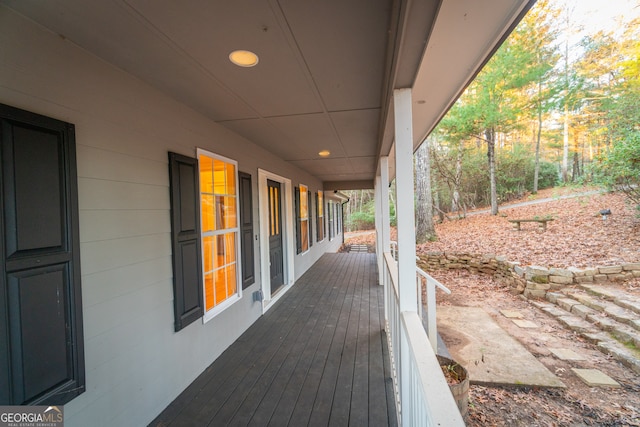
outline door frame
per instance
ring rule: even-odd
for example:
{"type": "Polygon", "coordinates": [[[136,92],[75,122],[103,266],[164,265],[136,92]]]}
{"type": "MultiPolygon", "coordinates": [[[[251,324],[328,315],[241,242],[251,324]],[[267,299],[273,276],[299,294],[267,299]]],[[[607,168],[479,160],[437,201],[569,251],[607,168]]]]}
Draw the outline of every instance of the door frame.
{"type": "Polygon", "coordinates": [[[294,281],[294,268],[295,246],[293,228],[294,221],[293,214],[292,184],[290,179],[281,176],[262,169],[258,169],[258,185],[260,249],[261,283],[261,288],[263,296],[262,307],[264,313],[287,291],[294,281]],[[283,260],[283,285],[277,293],[272,297],[270,291],[269,240],[269,201],[267,185],[267,179],[281,183],[281,199],[283,260]]]}

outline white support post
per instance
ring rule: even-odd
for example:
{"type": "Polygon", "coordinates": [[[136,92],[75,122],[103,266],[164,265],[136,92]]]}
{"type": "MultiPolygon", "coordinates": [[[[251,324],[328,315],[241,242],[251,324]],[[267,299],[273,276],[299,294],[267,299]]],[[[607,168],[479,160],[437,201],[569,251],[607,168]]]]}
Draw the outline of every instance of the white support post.
{"type": "MultiPolygon", "coordinates": [[[[386,299],[389,294],[387,287],[391,285],[386,280],[386,271],[384,253],[390,251],[390,220],[389,197],[389,176],[388,157],[384,156],[380,158],[380,189],[379,193],[380,197],[380,241],[382,258],[381,259],[382,265],[383,281],[380,283],[385,286],[384,293],[386,299]]],[[[385,322],[389,320],[389,301],[385,300],[385,322]]]]}
{"type": "Polygon", "coordinates": [[[390,251],[390,217],[389,194],[389,174],[388,157],[384,156],[380,158],[380,164],[381,174],[380,178],[381,192],[381,223],[382,241],[383,252],[387,252],[390,251]]]}
{"type": "MultiPolygon", "coordinates": [[[[394,94],[396,186],[396,214],[398,237],[398,288],[400,317],[406,312],[416,312],[418,302],[415,281],[416,274],[415,249],[413,151],[411,89],[395,89],[394,94]]],[[[400,395],[401,409],[403,413],[407,405],[411,407],[411,386],[412,382],[411,361],[411,350],[406,336],[402,333],[399,352],[400,356],[399,376],[400,380],[400,395]]],[[[410,421],[405,419],[403,414],[402,425],[409,425],[410,421]]]]}
{"type": "Polygon", "coordinates": [[[396,210],[398,237],[398,268],[400,311],[417,311],[417,295],[415,287],[416,268],[414,192],[412,119],[411,96],[411,89],[398,89],[394,91],[396,178],[397,197],[396,210]]]}
{"type": "Polygon", "coordinates": [[[376,253],[379,277],[378,285],[383,285],[383,276],[384,272],[383,268],[384,256],[384,251],[382,241],[382,215],[381,192],[381,177],[376,176],[374,185],[375,209],[375,219],[376,241],[376,253]]]}

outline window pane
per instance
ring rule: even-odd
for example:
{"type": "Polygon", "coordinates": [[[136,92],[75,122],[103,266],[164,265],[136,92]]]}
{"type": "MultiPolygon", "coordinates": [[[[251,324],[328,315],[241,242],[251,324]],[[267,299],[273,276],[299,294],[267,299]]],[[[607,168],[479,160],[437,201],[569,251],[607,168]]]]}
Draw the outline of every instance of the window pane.
{"type": "Polygon", "coordinates": [[[222,160],[213,159],[213,171],[214,193],[217,194],[225,194],[225,186],[226,188],[225,179],[225,162],[221,161],[222,160]]]}
{"type": "Polygon", "coordinates": [[[273,187],[269,187],[269,204],[270,210],[269,214],[270,236],[272,236],[277,233],[275,233],[275,221],[274,194],[274,189],[273,187]]]}
{"type": "Polygon", "coordinates": [[[200,178],[200,191],[203,193],[213,193],[213,178],[212,171],[213,163],[211,158],[202,154],[199,158],[200,178]]]}
{"type": "Polygon", "coordinates": [[[213,196],[209,195],[203,195],[201,198],[201,205],[202,227],[202,231],[206,232],[214,230],[215,219],[213,196]]]}
{"type": "Polygon", "coordinates": [[[226,280],[225,269],[221,268],[215,272],[215,303],[216,305],[223,301],[227,298],[226,287],[226,280]]]}
{"type": "Polygon", "coordinates": [[[213,276],[213,272],[205,275],[204,281],[205,293],[205,302],[206,310],[213,308],[215,304],[214,299],[214,291],[213,287],[214,285],[213,276]]]}
{"type": "Polygon", "coordinates": [[[278,188],[274,188],[274,212],[275,216],[274,217],[275,231],[274,235],[279,235],[280,233],[279,226],[280,228],[280,223],[279,202],[280,198],[279,194],[279,190],[278,188]]]}
{"type": "Polygon", "coordinates": [[[235,233],[226,233],[225,236],[225,263],[228,264],[234,263],[236,260],[236,252],[235,233]]]}
{"type": "Polygon", "coordinates": [[[302,220],[301,223],[301,238],[302,250],[303,252],[308,250],[309,248],[308,241],[309,243],[308,228],[308,220],[302,220]]]}
{"type": "Polygon", "coordinates": [[[236,194],[235,175],[236,174],[235,170],[235,166],[232,164],[226,164],[226,193],[224,194],[234,195],[236,194]]]}
{"type": "Polygon", "coordinates": [[[234,295],[236,292],[236,265],[235,263],[226,267],[227,288],[228,296],[234,295]]]}
{"type": "Polygon", "coordinates": [[[317,206],[318,210],[318,216],[323,216],[323,193],[319,191],[318,192],[318,202],[317,206]]]}
{"type": "Polygon", "coordinates": [[[207,272],[211,271],[213,268],[214,241],[213,237],[205,237],[203,240],[203,249],[204,257],[203,255],[204,267],[204,271],[207,272]]]}
{"type": "Polygon", "coordinates": [[[236,197],[224,197],[224,228],[234,228],[237,226],[236,209],[236,197]]]}
{"type": "Polygon", "coordinates": [[[219,196],[215,195],[215,223],[214,230],[221,230],[225,228],[223,223],[224,219],[224,196],[219,196]]]}
{"type": "Polygon", "coordinates": [[[216,249],[213,268],[216,269],[224,266],[225,262],[225,246],[224,235],[219,235],[215,236],[216,243],[214,248],[216,249]]]}
{"type": "Polygon", "coordinates": [[[307,187],[303,185],[300,185],[300,216],[303,220],[304,219],[308,218],[308,211],[307,202],[308,198],[307,193],[307,187]]]}

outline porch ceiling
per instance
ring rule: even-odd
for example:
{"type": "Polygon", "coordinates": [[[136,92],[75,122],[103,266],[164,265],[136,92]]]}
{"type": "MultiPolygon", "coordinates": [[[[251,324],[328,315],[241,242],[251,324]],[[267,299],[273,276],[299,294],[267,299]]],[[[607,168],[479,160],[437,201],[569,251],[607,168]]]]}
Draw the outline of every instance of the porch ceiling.
{"type": "Polygon", "coordinates": [[[286,0],[183,1],[163,0],[0,0],[4,4],[146,82],[186,105],[327,182],[370,182],[375,177],[378,156],[389,154],[393,137],[393,114],[390,101],[393,88],[414,87],[414,134],[416,147],[433,128],[533,0],[493,0],[488,3],[475,0],[327,0],[318,1],[286,0]],[[252,50],[260,57],[259,65],[252,68],[238,68],[228,60],[229,52],[238,49],[252,50]],[[332,154],[322,159],[317,152],[326,149],[332,154]]]}

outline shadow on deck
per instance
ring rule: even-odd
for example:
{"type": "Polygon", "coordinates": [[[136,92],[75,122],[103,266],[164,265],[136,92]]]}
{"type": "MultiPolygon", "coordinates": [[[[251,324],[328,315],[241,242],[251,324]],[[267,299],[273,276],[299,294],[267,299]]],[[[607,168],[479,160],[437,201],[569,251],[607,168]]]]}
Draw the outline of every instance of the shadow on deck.
{"type": "Polygon", "coordinates": [[[322,426],[376,426],[397,425],[397,420],[384,324],[383,288],[377,284],[376,258],[374,254],[359,253],[355,254],[326,254],[296,282],[295,286],[258,320],[149,425],[156,426],[219,426],[223,425],[252,426],[301,426],[305,425],[322,426]]]}

